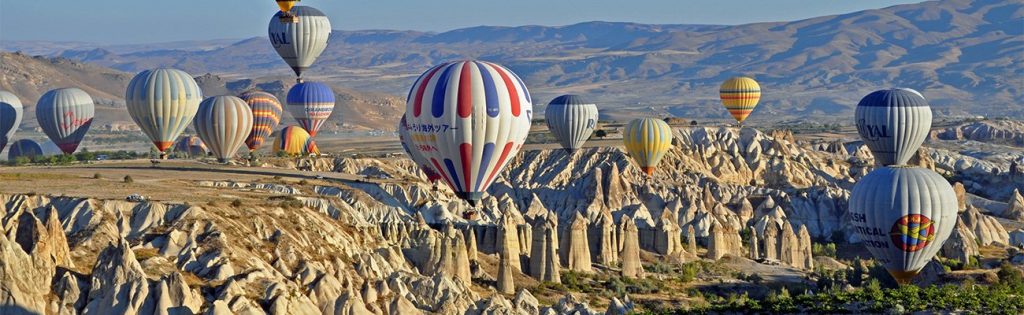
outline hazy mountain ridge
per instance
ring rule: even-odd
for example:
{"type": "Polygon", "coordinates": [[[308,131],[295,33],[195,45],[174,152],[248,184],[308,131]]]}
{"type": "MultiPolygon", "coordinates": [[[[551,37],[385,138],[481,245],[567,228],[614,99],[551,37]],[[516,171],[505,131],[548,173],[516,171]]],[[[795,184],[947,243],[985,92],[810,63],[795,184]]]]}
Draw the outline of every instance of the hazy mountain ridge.
{"type": "MultiPolygon", "coordinates": [[[[381,30],[333,32],[328,49],[310,71],[312,78],[354,88],[403,96],[416,76],[431,65],[454,59],[480,58],[505,64],[525,79],[539,104],[563,92],[587,93],[613,117],[644,114],[723,118],[727,116],[718,103],[717,86],[723,79],[736,75],[752,75],[761,83],[765,94],[752,122],[762,119],[824,118],[835,119],[847,117],[860,97],[879,87],[902,86],[921,89],[942,115],[986,115],[1024,117],[1021,101],[1024,85],[1024,27],[1024,3],[1002,0],[927,2],[789,22],[760,23],[734,26],[694,25],[651,25],[631,23],[589,22],[566,26],[474,27],[439,33],[381,30]]],[[[163,50],[118,53],[68,50],[59,55],[108,66],[125,72],[161,66],[179,67],[194,74],[209,72],[256,77],[289,73],[264,37],[253,37],[222,48],[201,51],[163,50]]]]}

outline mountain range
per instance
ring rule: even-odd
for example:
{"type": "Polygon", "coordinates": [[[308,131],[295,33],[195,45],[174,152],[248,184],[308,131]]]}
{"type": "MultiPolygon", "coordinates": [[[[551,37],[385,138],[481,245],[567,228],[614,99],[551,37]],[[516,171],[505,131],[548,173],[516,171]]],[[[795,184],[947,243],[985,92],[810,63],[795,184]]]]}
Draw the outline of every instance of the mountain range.
{"type": "MultiPolygon", "coordinates": [[[[1024,116],[1024,3],[1014,0],[954,0],[932,1],[789,22],[758,23],[732,26],[712,25],[655,25],[631,23],[589,22],[565,26],[475,27],[439,33],[389,30],[333,31],[328,48],[310,71],[311,79],[325,81],[351,90],[395,96],[398,110],[381,112],[382,120],[396,119],[408,88],[419,74],[434,64],[455,59],[485,59],[506,65],[524,79],[541,108],[547,100],[564,93],[581,93],[601,106],[603,118],[617,119],[641,115],[677,116],[686,118],[723,119],[729,116],[720,106],[717,93],[719,83],[730,76],[749,75],[761,83],[763,94],[760,106],[748,122],[756,124],[783,120],[848,121],[859,98],[878,88],[909,87],[922,91],[940,116],[1024,116]]],[[[262,36],[229,43],[222,41],[197,41],[194,46],[157,45],[154,49],[77,45],[86,49],[32,49],[24,41],[2,45],[128,72],[163,66],[180,68],[198,76],[209,72],[226,80],[250,80],[254,82],[288,81],[289,70],[262,36]]],[[[380,125],[353,120],[345,122],[361,126],[380,125]]],[[[49,42],[46,47],[63,47],[49,42]]]]}

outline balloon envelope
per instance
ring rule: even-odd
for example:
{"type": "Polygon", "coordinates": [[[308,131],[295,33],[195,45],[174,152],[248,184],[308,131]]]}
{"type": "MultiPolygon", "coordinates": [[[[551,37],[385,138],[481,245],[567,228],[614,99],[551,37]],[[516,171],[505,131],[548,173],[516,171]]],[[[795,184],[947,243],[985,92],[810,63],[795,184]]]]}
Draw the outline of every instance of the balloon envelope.
{"type": "Polygon", "coordinates": [[[320,152],[313,138],[303,129],[297,126],[287,126],[281,130],[273,145],[273,151],[275,154],[279,152],[284,152],[289,155],[307,155],[312,154],[319,155],[320,152]]]}
{"type": "Polygon", "coordinates": [[[279,100],[272,94],[259,91],[251,91],[242,94],[240,97],[249,105],[253,115],[253,124],[252,129],[245,141],[246,145],[250,151],[254,151],[259,148],[277,127],[280,122],[283,109],[283,107],[279,100]]]}
{"type": "Polygon", "coordinates": [[[434,170],[429,161],[417,150],[412,149],[417,145],[412,141],[413,137],[410,133],[405,114],[403,114],[398,127],[400,141],[405,152],[421,169],[425,174],[430,182],[435,182],[440,179],[440,175],[434,170]]]}
{"type": "Polygon", "coordinates": [[[208,151],[208,149],[202,140],[196,136],[182,136],[176,143],[174,147],[174,151],[185,156],[190,158],[206,156],[208,151]]]}
{"type": "Polygon", "coordinates": [[[656,166],[672,146],[671,142],[673,137],[671,129],[665,121],[659,119],[649,118],[644,118],[631,121],[624,129],[623,140],[629,154],[647,175],[653,175],[656,166]]]}
{"type": "Polygon", "coordinates": [[[309,68],[327,47],[329,37],[332,31],[330,22],[326,15],[317,9],[306,6],[294,6],[289,12],[299,20],[295,21],[286,19],[282,20],[283,12],[277,12],[269,23],[268,31],[271,44],[284,61],[293,69],[297,76],[301,77],[304,71],[309,68]]]}
{"type": "Polygon", "coordinates": [[[83,90],[75,88],[63,88],[49,91],[42,95],[35,109],[38,123],[45,133],[60,149],[65,154],[73,154],[88,131],[95,115],[95,106],[92,98],[83,90]]]}
{"type": "Polygon", "coordinates": [[[909,89],[892,89],[875,91],[866,96],[859,102],[855,112],[856,122],[858,133],[875,157],[877,164],[884,166],[906,164],[921,146],[930,131],[932,119],[932,113],[929,106],[924,98],[919,92],[909,89]]]}
{"type": "Polygon", "coordinates": [[[193,120],[202,99],[201,89],[190,75],[184,71],[173,69],[158,69],[144,71],[135,76],[129,84],[126,93],[126,102],[129,113],[135,122],[152,141],[160,152],[166,151],[193,120]]]}
{"type": "Polygon", "coordinates": [[[551,133],[556,137],[564,149],[573,150],[580,148],[589,138],[595,129],[598,118],[598,110],[596,104],[586,101],[582,97],[575,95],[563,95],[556,98],[549,103],[545,111],[545,119],[551,133]]]}
{"type": "Polygon", "coordinates": [[[287,96],[288,110],[297,121],[311,136],[315,136],[324,123],[330,116],[335,106],[335,97],[334,93],[330,87],[324,84],[316,82],[301,82],[291,88],[287,96]]]}
{"type": "Polygon", "coordinates": [[[529,132],[533,106],[527,88],[515,74],[506,68],[493,63],[480,61],[461,61],[442,64],[427,71],[412,86],[407,99],[406,118],[413,144],[411,150],[418,150],[440,174],[443,181],[453,189],[459,197],[475,204],[498,176],[507,163],[519,152],[529,132]]]}
{"type": "Polygon", "coordinates": [[[232,96],[216,96],[208,98],[201,103],[194,119],[194,125],[198,135],[218,160],[224,162],[234,156],[240,147],[244,144],[245,140],[252,129],[253,121],[253,114],[247,103],[238,97],[232,96]]]}
{"type": "Polygon", "coordinates": [[[17,96],[9,92],[0,90],[0,152],[2,152],[9,142],[19,127],[23,116],[23,106],[17,96]]]}
{"type": "Polygon", "coordinates": [[[722,83],[720,87],[720,97],[723,104],[737,122],[742,123],[756,107],[761,95],[759,84],[751,78],[745,77],[733,77],[722,83]]]}
{"type": "Polygon", "coordinates": [[[853,230],[872,254],[899,281],[905,283],[916,274],[935,256],[951,233],[957,221],[957,211],[958,205],[955,193],[945,178],[930,170],[918,167],[899,166],[878,168],[859,180],[852,192],[849,206],[853,230]]]}
{"type": "Polygon", "coordinates": [[[10,144],[10,147],[8,151],[8,161],[15,161],[19,157],[25,157],[30,159],[36,156],[43,156],[43,151],[42,146],[33,140],[25,139],[21,139],[10,144]]]}

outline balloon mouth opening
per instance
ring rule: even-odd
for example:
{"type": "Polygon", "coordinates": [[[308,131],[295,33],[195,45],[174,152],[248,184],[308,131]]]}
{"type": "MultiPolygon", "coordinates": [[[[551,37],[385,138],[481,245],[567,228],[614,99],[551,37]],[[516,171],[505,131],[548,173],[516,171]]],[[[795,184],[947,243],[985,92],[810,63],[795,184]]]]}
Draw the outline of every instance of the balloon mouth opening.
{"type": "Polygon", "coordinates": [[[653,176],[655,170],[654,167],[641,167],[642,171],[648,176],[653,176]]]}
{"type": "Polygon", "coordinates": [[[456,196],[468,202],[471,206],[476,207],[479,203],[483,196],[483,192],[456,192],[456,196]]]}
{"type": "Polygon", "coordinates": [[[889,270],[890,275],[895,279],[897,283],[901,285],[905,285],[910,284],[912,280],[915,276],[919,274],[920,270],[908,271],[897,271],[889,270]]]}

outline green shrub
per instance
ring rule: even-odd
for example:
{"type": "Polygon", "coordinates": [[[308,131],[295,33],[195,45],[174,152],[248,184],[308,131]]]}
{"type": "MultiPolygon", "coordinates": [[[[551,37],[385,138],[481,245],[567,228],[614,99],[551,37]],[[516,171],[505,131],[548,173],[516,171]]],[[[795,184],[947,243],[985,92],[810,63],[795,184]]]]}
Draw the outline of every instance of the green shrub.
{"type": "Polygon", "coordinates": [[[682,265],[680,269],[680,273],[679,280],[684,283],[688,283],[697,279],[697,275],[701,268],[697,263],[693,262],[689,262],[682,265]]]}
{"type": "Polygon", "coordinates": [[[99,173],[94,173],[93,175],[93,179],[101,179],[103,178],[101,174],[99,173]]]}
{"type": "Polygon", "coordinates": [[[237,207],[241,207],[243,204],[243,202],[239,199],[235,199],[231,202],[231,206],[237,208],[237,207]]]}
{"type": "Polygon", "coordinates": [[[134,182],[133,178],[129,175],[127,175],[123,178],[123,182],[126,183],[134,183],[134,182]]]}

